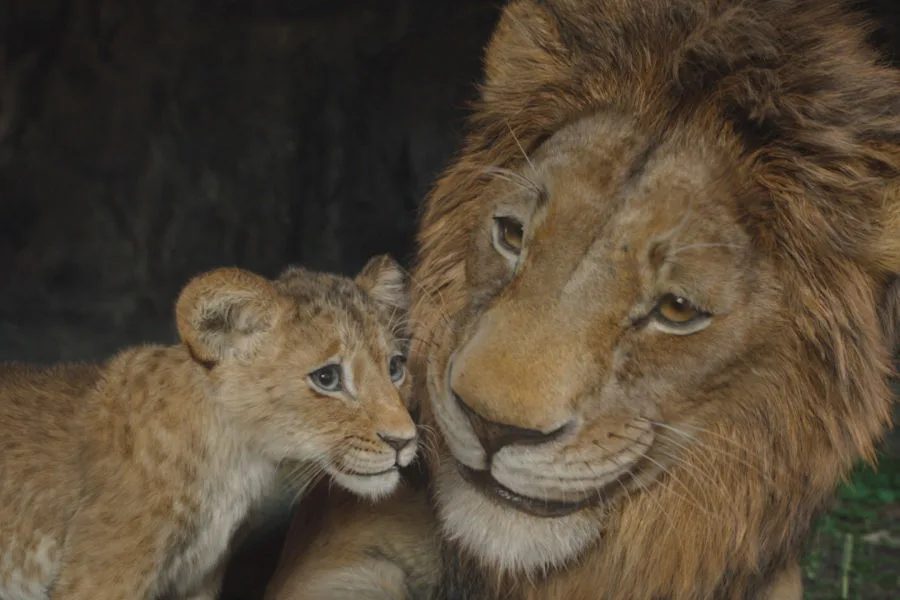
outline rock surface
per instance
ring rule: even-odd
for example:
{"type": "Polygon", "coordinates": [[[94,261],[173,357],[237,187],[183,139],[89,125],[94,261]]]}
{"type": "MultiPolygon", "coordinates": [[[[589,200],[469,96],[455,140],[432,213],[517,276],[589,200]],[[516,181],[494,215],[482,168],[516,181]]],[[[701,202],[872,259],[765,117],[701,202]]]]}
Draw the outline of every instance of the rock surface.
{"type": "Polygon", "coordinates": [[[156,0],[148,3],[111,0],[7,0],[0,12],[0,124],[0,358],[50,360],[104,356],[119,345],[146,337],[171,340],[170,311],[179,289],[192,274],[221,265],[239,265],[273,276],[288,262],[313,267],[352,273],[374,253],[389,252],[408,260],[419,201],[458,143],[463,112],[480,74],[480,54],[500,7],[481,0],[156,0]]]}

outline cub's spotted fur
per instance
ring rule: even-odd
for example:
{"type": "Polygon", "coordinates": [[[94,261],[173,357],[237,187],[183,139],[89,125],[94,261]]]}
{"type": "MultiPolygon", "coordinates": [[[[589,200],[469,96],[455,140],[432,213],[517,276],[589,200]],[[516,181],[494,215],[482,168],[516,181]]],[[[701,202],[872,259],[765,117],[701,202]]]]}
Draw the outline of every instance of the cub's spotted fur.
{"type": "Polygon", "coordinates": [[[376,498],[392,492],[400,481],[398,467],[410,464],[417,450],[416,428],[402,399],[408,388],[400,329],[407,305],[402,270],[388,256],[374,258],[354,280],[291,267],[275,282],[239,269],[220,269],[197,277],[184,288],[175,308],[181,344],[172,347],[146,346],[127,349],[102,365],[0,366],[0,598],[7,600],[67,599],[114,600],[171,597],[214,598],[218,590],[222,566],[232,535],[251,507],[274,481],[277,466],[282,460],[303,461],[356,494],[376,498]]]}

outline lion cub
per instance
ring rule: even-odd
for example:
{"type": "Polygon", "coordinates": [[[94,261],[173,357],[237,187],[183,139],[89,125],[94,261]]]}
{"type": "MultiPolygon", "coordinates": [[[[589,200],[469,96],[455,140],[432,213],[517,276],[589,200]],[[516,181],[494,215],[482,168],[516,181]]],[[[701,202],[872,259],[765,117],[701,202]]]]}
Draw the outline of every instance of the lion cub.
{"type": "Polygon", "coordinates": [[[219,269],[192,279],[180,294],[175,311],[181,344],[172,347],[146,346],[127,349],[102,365],[69,365],[46,368],[0,365],[0,597],[4,600],[58,599],[75,600],[133,600],[166,597],[215,598],[225,556],[235,529],[273,481],[280,460],[305,461],[329,474],[338,484],[359,495],[376,498],[393,492],[400,479],[398,468],[413,461],[417,445],[416,428],[402,399],[409,387],[398,329],[407,306],[403,272],[388,256],[375,257],[354,280],[291,267],[275,282],[239,269],[219,269]]]}

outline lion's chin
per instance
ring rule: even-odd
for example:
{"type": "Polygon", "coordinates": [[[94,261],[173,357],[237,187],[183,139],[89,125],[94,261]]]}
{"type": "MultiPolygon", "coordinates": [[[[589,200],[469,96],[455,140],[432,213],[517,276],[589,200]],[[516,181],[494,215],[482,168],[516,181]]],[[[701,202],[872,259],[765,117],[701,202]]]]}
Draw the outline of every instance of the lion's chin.
{"type": "Polygon", "coordinates": [[[551,518],[546,514],[536,515],[531,511],[523,511],[514,495],[500,502],[490,498],[463,477],[454,459],[446,455],[440,460],[435,479],[436,504],[441,522],[447,537],[459,543],[464,550],[501,572],[523,574],[538,573],[563,566],[600,538],[602,507],[562,510],[551,518]]]}

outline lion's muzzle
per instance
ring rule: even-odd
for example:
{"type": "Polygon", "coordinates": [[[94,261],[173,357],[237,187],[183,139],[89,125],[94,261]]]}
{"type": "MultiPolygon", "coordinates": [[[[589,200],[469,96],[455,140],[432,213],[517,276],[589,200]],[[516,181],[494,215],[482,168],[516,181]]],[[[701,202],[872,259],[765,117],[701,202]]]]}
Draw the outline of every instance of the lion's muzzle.
{"type": "Polygon", "coordinates": [[[484,417],[470,407],[466,403],[456,392],[452,392],[452,396],[465,414],[487,455],[488,464],[494,455],[504,447],[513,444],[522,446],[537,445],[549,443],[563,436],[572,426],[572,421],[570,420],[546,433],[539,430],[519,427],[514,425],[494,422],[484,417]]]}

